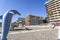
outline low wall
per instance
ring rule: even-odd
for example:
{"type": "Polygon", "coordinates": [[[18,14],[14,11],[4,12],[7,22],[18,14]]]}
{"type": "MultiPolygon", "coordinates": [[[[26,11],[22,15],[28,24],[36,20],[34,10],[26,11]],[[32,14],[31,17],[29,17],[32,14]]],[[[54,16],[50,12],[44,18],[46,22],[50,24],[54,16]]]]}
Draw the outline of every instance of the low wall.
{"type": "Polygon", "coordinates": [[[57,34],[58,36],[57,32],[58,33],[57,29],[53,29],[55,30],[47,30],[41,31],[31,32],[25,33],[21,33],[10,35],[8,35],[7,39],[10,40],[57,40],[57,34]]]}

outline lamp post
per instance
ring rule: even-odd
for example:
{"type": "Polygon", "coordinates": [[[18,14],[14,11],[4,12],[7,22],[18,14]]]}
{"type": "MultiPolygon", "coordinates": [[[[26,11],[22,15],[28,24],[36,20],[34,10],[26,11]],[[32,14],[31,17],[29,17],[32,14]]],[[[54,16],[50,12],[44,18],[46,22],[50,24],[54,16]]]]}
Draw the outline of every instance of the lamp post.
{"type": "Polygon", "coordinates": [[[8,40],[6,38],[8,34],[11,22],[13,15],[17,14],[20,15],[20,13],[18,11],[14,10],[10,10],[8,11],[2,16],[1,16],[3,21],[2,22],[2,31],[1,40],[8,40]]]}

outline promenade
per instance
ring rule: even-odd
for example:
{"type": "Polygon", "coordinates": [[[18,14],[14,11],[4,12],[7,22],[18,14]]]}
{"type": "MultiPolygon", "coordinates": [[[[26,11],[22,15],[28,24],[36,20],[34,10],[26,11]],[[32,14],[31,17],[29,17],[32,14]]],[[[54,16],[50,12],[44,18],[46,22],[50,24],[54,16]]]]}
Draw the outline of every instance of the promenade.
{"type": "MultiPolygon", "coordinates": [[[[44,27],[42,28],[41,27],[28,27],[29,29],[32,29],[32,30],[20,30],[20,31],[10,31],[7,37],[7,40],[57,40],[57,37],[58,37],[58,30],[57,29],[50,29],[46,27],[45,28],[44,27]],[[43,29],[44,28],[44,29],[43,29]]],[[[17,28],[18,30],[19,28],[17,28]]],[[[1,36],[1,33],[0,36],[1,36]]],[[[16,28],[15,28],[16,29],[16,28]]]]}

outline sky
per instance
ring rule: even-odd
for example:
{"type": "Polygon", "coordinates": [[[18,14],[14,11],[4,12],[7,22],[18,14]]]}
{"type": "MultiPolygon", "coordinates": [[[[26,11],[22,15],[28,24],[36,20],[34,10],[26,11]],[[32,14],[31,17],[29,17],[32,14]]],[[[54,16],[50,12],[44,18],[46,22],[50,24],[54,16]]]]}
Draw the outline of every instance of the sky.
{"type": "MultiPolygon", "coordinates": [[[[0,0],[0,15],[2,15],[8,10],[14,9],[18,11],[21,15],[22,16],[14,15],[12,20],[13,22],[17,20],[19,18],[17,17],[21,17],[25,18],[27,14],[29,14],[37,16],[41,16],[45,18],[47,14],[45,4],[46,1],[49,1],[47,0],[0,0]]],[[[1,19],[0,21],[2,21],[1,19]]]]}

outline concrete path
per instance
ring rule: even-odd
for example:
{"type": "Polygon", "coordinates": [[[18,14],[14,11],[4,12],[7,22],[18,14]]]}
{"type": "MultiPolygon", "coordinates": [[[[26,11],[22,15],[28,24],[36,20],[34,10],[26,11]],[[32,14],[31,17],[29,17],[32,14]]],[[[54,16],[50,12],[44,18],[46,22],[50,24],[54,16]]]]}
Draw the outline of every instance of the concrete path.
{"type": "Polygon", "coordinates": [[[37,30],[25,31],[20,31],[14,32],[10,32],[7,38],[9,40],[57,40],[58,35],[57,37],[58,34],[58,30],[56,29],[53,30],[49,29],[43,29],[41,30],[37,30]]]}

